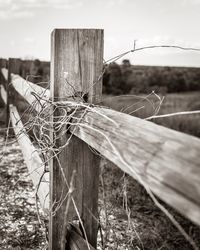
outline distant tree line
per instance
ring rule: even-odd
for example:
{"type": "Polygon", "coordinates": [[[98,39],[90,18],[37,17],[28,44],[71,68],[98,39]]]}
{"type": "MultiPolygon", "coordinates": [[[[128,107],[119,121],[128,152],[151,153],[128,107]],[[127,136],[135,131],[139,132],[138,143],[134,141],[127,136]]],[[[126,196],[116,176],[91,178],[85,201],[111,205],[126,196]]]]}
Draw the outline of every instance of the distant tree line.
{"type": "MultiPolygon", "coordinates": [[[[200,68],[180,67],[172,67],[164,66],[166,67],[156,66],[139,66],[131,65],[129,60],[125,59],[121,64],[113,63],[104,66],[105,70],[103,77],[103,93],[117,95],[125,94],[150,93],[153,89],[158,93],[170,93],[192,91],[196,90],[200,90],[200,68]]],[[[50,62],[41,61],[37,59],[33,60],[26,60],[22,61],[22,69],[21,76],[32,82],[37,83],[44,87],[49,87],[50,71],[50,62]]]]}
{"type": "Polygon", "coordinates": [[[200,68],[179,67],[175,67],[147,66],[134,66],[130,64],[129,60],[124,60],[121,66],[115,62],[105,66],[105,72],[103,78],[103,92],[107,94],[112,94],[116,95],[132,93],[149,93],[153,90],[162,93],[167,93],[182,92],[189,91],[200,90],[200,68]]]}

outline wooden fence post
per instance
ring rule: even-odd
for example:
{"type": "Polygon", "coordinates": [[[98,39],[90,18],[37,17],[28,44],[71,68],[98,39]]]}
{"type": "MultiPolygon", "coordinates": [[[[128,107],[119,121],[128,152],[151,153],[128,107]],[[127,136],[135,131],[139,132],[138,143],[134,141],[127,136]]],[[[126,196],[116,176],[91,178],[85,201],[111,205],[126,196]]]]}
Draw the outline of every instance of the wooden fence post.
{"type": "Polygon", "coordinates": [[[3,68],[7,68],[7,59],[0,58],[0,67],[3,68]]]}
{"type": "MultiPolygon", "coordinates": [[[[84,93],[85,99],[89,104],[101,101],[102,88],[102,84],[99,78],[103,69],[103,30],[93,29],[57,29],[52,32],[51,43],[51,97],[53,101],[62,100],[68,100],[72,97],[79,96],[84,93]]],[[[57,159],[54,157],[50,164],[50,206],[52,210],[50,213],[50,238],[49,248],[52,250],[60,250],[63,228],[64,215],[67,202],[67,198],[62,204],[59,209],[54,213],[56,204],[65,197],[68,190],[62,176],[60,166],[62,167],[66,178],[69,184],[71,179],[73,170],[76,170],[75,183],[74,181],[75,189],[73,195],[77,208],[82,219],[89,243],[96,248],[98,223],[97,219],[98,213],[98,193],[100,157],[91,152],[91,151],[86,143],[74,136],[70,140],[69,145],[65,147],[59,155],[57,155],[57,159]]],[[[55,143],[55,148],[59,148],[60,146],[65,144],[70,135],[69,133],[61,136],[57,135],[58,137],[55,143]]],[[[68,216],[69,222],[77,218],[75,210],[71,201],[71,205],[68,212],[68,216]]],[[[59,116],[59,111],[55,111],[54,116],[59,116]]]]}
{"type": "MultiPolygon", "coordinates": [[[[7,81],[5,80],[3,75],[1,71],[2,68],[7,68],[7,59],[5,59],[1,58],[0,61],[0,85],[3,85],[5,89],[6,83],[7,81]]],[[[0,107],[3,106],[4,108],[5,104],[1,97],[0,98],[0,107]]],[[[3,120],[5,121],[4,118],[3,120]]],[[[3,115],[4,117],[4,114],[3,115]]]]}
{"type": "Polygon", "coordinates": [[[7,59],[0,58],[0,68],[7,68],[7,59]]]}
{"type": "Polygon", "coordinates": [[[8,65],[8,79],[6,88],[7,92],[7,100],[6,117],[6,126],[10,125],[9,124],[9,104],[13,104],[16,105],[16,99],[17,95],[15,89],[12,87],[11,82],[11,73],[20,75],[21,67],[21,60],[16,58],[9,58],[8,65]]]}
{"type": "MultiPolygon", "coordinates": [[[[25,80],[29,74],[30,76],[30,69],[33,62],[30,60],[23,60],[22,63],[21,71],[21,75],[25,80]]],[[[28,78],[27,80],[29,80],[28,78]]]]}

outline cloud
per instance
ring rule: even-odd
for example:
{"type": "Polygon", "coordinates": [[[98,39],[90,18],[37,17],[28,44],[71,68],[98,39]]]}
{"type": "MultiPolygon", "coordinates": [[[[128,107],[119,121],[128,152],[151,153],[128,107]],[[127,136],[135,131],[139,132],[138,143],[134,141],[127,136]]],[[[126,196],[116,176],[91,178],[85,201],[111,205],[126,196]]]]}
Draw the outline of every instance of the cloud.
{"type": "Polygon", "coordinates": [[[107,7],[112,7],[117,5],[121,5],[125,3],[126,0],[107,0],[106,3],[107,7]]]}
{"type": "Polygon", "coordinates": [[[9,42],[10,46],[14,47],[16,43],[14,40],[12,40],[9,42]]]}
{"type": "Polygon", "coordinates": [[[31,37],[25,37],[24,40],[25,43],[31,44],[35,43],[35,39],[31,37]]]}
{"type": "Polygon", "coordinates": [[[200,5],[200,0],[182,0],[182,4],[183,6],[188,5],[200,5]]]}
{"type": "Polygon", "coordinates": [[[12,47],[16,47],[29,46],[33,47],[34,45],[34,47],[37,46],[37,40],[33,37],[26,37],[19,39],[15,39],[15,36],[12,40],[11,39],[9,43],[12,47]]]}
{"type": "Polygon", "coordinates": [[[7,19],[24,18],[33,17],[35,13],[36,10],[41,9],[63,9],[67,10],[75,8],[82,6],[82,2],[80,1],[66,0],[42,0],[44,1],[38,0],[17,0],[19,1],[13,0],[0,0],[0,18],[3,19],[7,19]]]}
{"type": "Polygon", "coordinates": [[[46,7],[51,6],[52,8],[61,9],[72,9],[77,8],[82,6],[84,4],[80,1],[76,1],[76,2],[72,0],[71,1],[69,0],[47,0],[43,2],[43,7],[46,7]]]}
{"type": "Polygon", "coordinates": [[[132,3],[135,1],[129,0],[96,0],[96,4],[99,4],[105,8],[113,8],[119,6],[121,6],[128,3],[132,3]]]}
{"type": "Polygon", "coordinates": [[[14,19],[23,18],[28,18],[33,17],[33,12],[31,11],[20,11],[4,10],[0,10],[0,19],[12,19],[10,18],[14,19]]]}

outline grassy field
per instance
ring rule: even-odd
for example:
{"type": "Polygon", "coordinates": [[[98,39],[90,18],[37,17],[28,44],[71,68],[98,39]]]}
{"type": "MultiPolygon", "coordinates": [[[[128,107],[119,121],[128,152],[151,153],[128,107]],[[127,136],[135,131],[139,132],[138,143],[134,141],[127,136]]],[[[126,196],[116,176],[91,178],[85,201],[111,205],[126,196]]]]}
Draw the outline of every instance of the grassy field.
{"type": "MultiPolygon", "coordinates": [[[[104,96],[102,104],[109,107],[114,109],[120,111],[142,118],[147,118],[155,114],[157,109],[160,108],[158,115],[163,114],[168,114],[176,112],[197,110],[198,108],[200,111],[200,92],[196,91],[197,92],[192,92],[177,94],[167,94],[164,98],[163,102],[160,105],[160,101],[158,97],[153,94],[149,96],[140,95],[136,96],[126,95],[128,96],[104,96]]],[[[200,137],[200,114],[192,114],[190,115],[181,115],[170,117],[153,119],[152,121],[156,123],[179,131],[190,134],[195,136],[200,137]]],[[[162,95],[160,98],[163,98],[162,95]]]]}
{"type": "MultiPolygon", "coordinates": [[[[102,193],[106,199],[107,213],[108,218],[112,216],[115,220],[112,220],[111,232],[115,232],[109,234],[108,238],[113,238],[116,244],[114,248],[105,248],[108,249],[121,249],[117,244],[120,242],[120,237],[116,236],[118,226],[123,227],[124,233],[122,237],[125,245],[123,249],[152,250],[158,249],[161,250],[190,250],[194,249],[184,238],[182,234],[174,227],[170,221],[158,208],[149,197],[144,189],[139,183],[129,176],[124,173],[110,162],[106,161],[104,165],[101,169],[101,175],[104,182],[104,191],[102,191],[102,185],[100,185],[100,196],[103,201],[102,193]]],[[[102,105],[143,118],[149,117],[155,114],[155,110],[160,104],[160,99],[153,94],[147,98],[144,96],[121,96],[117,97],[107,96],[103,97],[102,105]]],[[[199,100],[200,92],[191,92],[182,94],[169,94],[165,97],[158,114],[166,114],[176,112],[200,109],[199,100]]],[[[157,119],[153,121],[165,126],[200,137],[200,115],[184,115],[157,119]]],[[[196,226],[173,209],[160,201],[175,218],[195,242],[200,247],[200,228],[196,226]]]]}
{"type": "MultiPolygon", "coordinates": [[[[153,202],[140,184],[131,177],[125,174],[113,164],[103,158],[101,166],[99,194],[99,214],[102,233],[99,232],[98,243],[98,250],[193,250],[194,248],[185,240],[183,236],[153,202]]],[[[26,203],[22,203],[22,200],[29,201],[24,198],[24,188],[21,187],[21,182],[14,186],[15,181],[7,181],[12,178],[17,180],[25,171],[25,165],[20,163],[21,169],[16,169],[16,159],[23,161],[19,151],[15,152],[16,146],[11,146],[11,151],[15,150],[13,156],[9,150],[0,163],[7,165],[1,168],[2,174],[2,190],[4,190],[4,199],[7,204],[2,203],[2,209],[0,206],[1,218],[0,229],[2,235],[2,246],[0,236],[0,249],[7,249],[6,239],[12,248],[8,249],[43,249],[46,242],[43,228],[39,226],[36,220],[36,213],[32,205],[28,211],[26,203]],[[13,194],[14,190],[18,201],[13,203],[13,194]],[[22,217],[25,222],[23,227],[20,226],[22,217]],[[18,190],[23,190],[22,198],[19,193],[18,190]],[[13,167],[15,170],[11,176],[10,172],[13,167]],[[5,213],[4,207],[8,208],[5,213]],[[24,240],[19,243],[18,239],[24,240]],[[33,228],[32,231],[26,228],[33,228]],[[1,231],[6,226],[6,230],[1,231]],[[20,217],[19,213],[23,214],[20,217]]],[[[116,97],[108,96],[104,96],[103,105],[143,118],[149,117],[153,115],[160,102],[158,97],[152,95],[147,98],[144,96],[122,96],[116,97]]],[[[199,100],[200,92],[193,92],[181,94],[170,94],[166,96],[160,108],[159,114],[163,114],[189,110],[200,109],[199,100]]],[[[188,115],[157,119],[154,121],[166,126],[195,135],[200,137],[200,115],[188,115]]],[[[197,246],[200,246],[200,228],[160,201],[175,218],[189,235],[195,242],[197,246]]],[[[31,187],[28,184],[30,180],[26,180],[27,182],[28,191],[33,192],[31,187]]],[[[47,223],[48,218],[41,218],[47,223]]],[[[3,138],[1,148],[3,150],[3,138]]]]}

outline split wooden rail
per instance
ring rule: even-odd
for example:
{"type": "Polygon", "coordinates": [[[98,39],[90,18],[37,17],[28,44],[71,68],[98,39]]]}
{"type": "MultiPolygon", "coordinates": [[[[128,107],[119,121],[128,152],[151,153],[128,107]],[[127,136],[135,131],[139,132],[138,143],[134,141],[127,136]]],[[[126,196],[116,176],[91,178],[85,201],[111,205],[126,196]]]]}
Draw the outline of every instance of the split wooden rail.
{"type": "MultiPolygon", "coordinates": [[[[193,222],[200,226],[200,139],[181,133],[132,116],[103,107],[89,105],[85,103],[94,104],[101,102],[101,77],[103,65],[103,30],[57,29],[52,33],[51,70],[51,85],[50,90],[46,90],[23,79],[15,72],[8,70],[8,77],[5,69],[2,70],[3,75],[10,80],[13,88],[31,105],[39,112],[46,101],[57,102],[71,101],[75,104],[89,107],[86,113],[84,108],[76,112],[70,130],[73,135],[68,146],[64,148],[60,154],[49,163],[50,173],[50,187],[48,183],[49,178],[47,173],[43,178],[38,194],[41,203],[44,209],[49,209],[48,193],[50,189],[50,209],[68,190],[63,179],[60,164],[69,184],[73,170],[76,170],[75,189],[73,196],[76,206],[76,210],[72,201],[67,219],[71,221],[77,217],[77,209],[81,218],[89,243],[96,249],[98,223],[96,218],[98,209],[98,186],[100,157],[95,154],[89,149],[88,145],[97,151],[125,172],[129,174],[166,203],[174,208],[193,222]],[[35,98],[32,91],[43,97],[39,105],[35,105],[35,98]],[[80,98],[81,94],[84,98],[85,102],[80,98]],[[82,121],[77,124],[79,117],[82,121]]],[[[10,104],[8,91],[6,92],[6,88],[1,86],[1,95],[10,107],[10,117],[16,134],[20,135],[18,139],[33,181],[34,185],[38,185],[42,172],[42,161],[29,140],[17,113],[16,107],[10,104]],[[30,145],[25,149],[25,145],[30,145]]],[[[62,245],[62,236],[64,228],[64,217],[67,201],[63,201],[61,208],[54,214],[49,208],[50,221],[49,232],[49,249],[64,249],[62,245]]],[[[71,134],[68,133],[55,141],[55,149],[65,144],[71,134]]],[[[88,245],[84,242],[80,248],[77,242],[76,249],[87,249],[88,245]]],[[[53,122],[61,111],[57,110],[51,118],[53,122]]],[[[10,68],[14,59],[9,59],[10,68]]]]}

